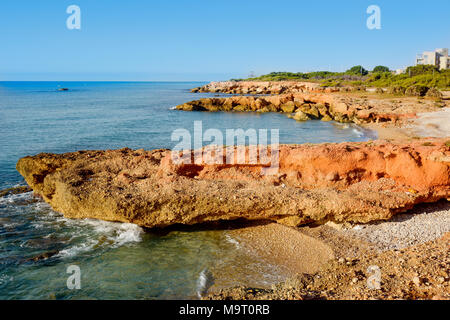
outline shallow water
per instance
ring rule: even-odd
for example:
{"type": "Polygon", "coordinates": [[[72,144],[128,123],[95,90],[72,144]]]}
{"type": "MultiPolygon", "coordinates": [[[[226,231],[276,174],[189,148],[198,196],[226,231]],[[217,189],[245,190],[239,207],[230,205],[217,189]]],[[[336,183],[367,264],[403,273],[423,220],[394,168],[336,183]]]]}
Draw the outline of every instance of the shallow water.
{"type": "MultiPolygon", "coordinates": [[[[252,252],[242,248],[225,230],[209,230],[172,231],[165,234],[153,234],[133,225],[90,220],[70,220],[55,212],[46,204],[27,193],[0,198],[0,299],[152,299],[197,298],[206,274],[212,273],[215,287],[238,285],[268,286],[283,279],[286,275],[278,268],[262,260],[252,252]],[[78,265],[81,270],[81,290],[68,290],[66,283],[68,276],[66,270],[69,265],[78,265]]],[[[15,164],[20,157],[41,152],[68,152],[83,149],[109,149],[125,147],[150,149],[174,147],[170,134],[177,128],[186,128],[192,132],[194,120],[202,120],[204,129],[275,128],[280,129],[280,143],[363,141],[368,139],[368,133],[356,126],[314,121],[299,123],[280,114],[182,112],[171,109],[174,105],[214,94],[192,94],[188,90],[203,83],[111,82],[0,82],[0,189],[25,184],[15,169],[15,164]],[[58,86],[69,87],[69,91],[57,91],[58,86]]]]}

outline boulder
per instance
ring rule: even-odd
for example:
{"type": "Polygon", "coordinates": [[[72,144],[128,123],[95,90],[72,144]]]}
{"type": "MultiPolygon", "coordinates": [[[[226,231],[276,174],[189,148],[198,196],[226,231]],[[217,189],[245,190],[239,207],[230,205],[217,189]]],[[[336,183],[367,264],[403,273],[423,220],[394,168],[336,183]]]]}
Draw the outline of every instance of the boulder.
{"type": "Polygon", "coordinates": [[[281,106],[281,110],[286,113],[290,113],[294,112],[295,108],[295,104],[294,101],[289,101],[287,102],[281,106]]]}
{"type": "MultiPolygon", "coordinates": [[[[450,147],[446,145],[446,139],[420,139],[410,142],[374,141],[370,143],[351,143],[308,145],[280,145],[277,171],[270,174],[261,174],[269,164],[178,163],[174,162],[170,150],[155,150],[151,151],[126,149],[114,150],[84,151],[62,154],[50,154],[46,153],[21,158],[17,164],[17,169],[31,188],[57,211],[62,212],[67,218],[89,218],[132,223],[151,228],[157,228],[180,224],[190,225],[199,223],[240,219],[255,220],[270,220],[292,226],[313,222],[323,223],[327,221],[363,223],[392,217],[396,213],[403,212],[422,202],[431,202],[450,198],[450,147]]],[[[191,159],[202,150],[196,150],[187,154],[191,159]]]]}
{"type": "Polygon", "coordinates": [[[421,96],[419,97],[425,96],[429,88],[426,86],[418,85],[414,85],[409,87],[408,87],[405,92],[405,95],[412,96],[421,96]]]}
{"type": "Polygon", "coordinates": [[[292,117],[294,120],[299,121],[306,121],[311,119],[307,114],[300,110],[296,112],[292,117]]]}
{"type": "Polygon", "coordinates": [[[427,91],[426,96],[429,97],[440,99],[444,98],[442,92],[438,89],[434,87],[432,87],[427,91]]]}

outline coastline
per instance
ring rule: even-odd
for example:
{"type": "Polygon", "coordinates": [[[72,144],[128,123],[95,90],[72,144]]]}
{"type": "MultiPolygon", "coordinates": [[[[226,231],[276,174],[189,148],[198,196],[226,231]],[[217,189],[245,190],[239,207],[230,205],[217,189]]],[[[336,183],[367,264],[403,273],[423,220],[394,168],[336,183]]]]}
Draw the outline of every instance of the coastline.
{"type": "MultiPolygon", "coordinates": [[[[243,245],[251,248],[263,258],[288,269],[293,277],[268,290],[260,288],[230,288],[223,290],[213,291],[205,299],[366,299],[370,298],[395,299],[450,299],[448,267],[449,263],[448,256],[444,265],[431,265],[424,263],[426,267],[418,271],[414,264],[419,257],[424,261],[444,252],[450,243],[450,203],[445,201],[420,206],[406,213],[400,214],[388,221],[372,222],[366,225],[329,223],[321,225],[294,228],[276,224],[238,229],[237,234],[243,245]],[[382,290],[368,290],[364,282],[370,275],[367,270],[349,271],[352,267],[377,263],[384,272],[394,272],[395,276],[404,280],[396,282],[389,279],[384,281],[382,290]],[[410,234],[412,230],[419,230],[408,245],[403,245],[398,233],[399,220],[410,221],[403,233],[410,234]],[[427,218],[427,211],[440,216],[440,223],[445,233],[435,231],[429,224],[437,223],[437,217],[427,218]],[[305,246],[317,250],[317,258],[310,260],[304,253],[305,246]],[[374,231],[369,231],[372,236],[368,238],[361,230],[371,230],[378,230],[373,237],[374,231]],[[302,245],[298,249],[298,239],[307,236],[302,245]],[[319,281],[331,275],[332,280],[319,281]],[[353,278],[344,277],[344,273],[349,273],[353,278]],[[432,250],[423,250],[425,240],[425,246],[432,250]],[[277,229],[274,238],[272,229],[277,229]],[[385,249],[390,247],[403,249],[385,249]],[[402,261],[408,261],[408,267],[402,261]],[[309,241],[315,245],[308,246],[309,241]],[[395,262],[400,262],[398,268],[395,262]],[[433,281],[427,280],[434,277],[433,281]]],[[[357,124],[363,128],[376,133],[378,139],[390,141],[409,141],[428,136],[437,137],[450,137],[450,107],[438,111],[419,113],[415,118],[392,122],[374,122],[357,124]]]]}
{"type": "Polygon", "coordinates": [[[284,268],[290,276],[283,282],[268,288],[257,288],[235,287],[217,290],[212,288],[206,299],[369,299],[450,299],[449,266],[448,247],[450,243],[450,203],[445,201],[420,206],[407,213],[401,214],[388,221],[370,223],[366,225],[337,224],[329,223],[324,225],[308,226],[293,228],[275,224],[266,225],[260,228],[250,227],[238,229],[236,233],[241,245],[251,249],[263,259],[284,268]],[[373,290],[367,287],[366,283],[371,274],[366,269],[371,265],[376,265],[382,272],[382,282],[379,290],[373,290]],[[317,255],[314,259],[310,259],[304,251],[312,253],[317,255]],[[274,255],[273,248],[283,248],[274,255]],[[271,233],[271,229],[277,230],[275,238],[271,233]],[[305,241],[298,247],[299,238],[305,241]],[[442,260],[436,259],[436,255],[442,255],[442,260]],[[417,268],[419,259],[422,264],[417,268]]]}
{"type": "Polygon", "coordinates": [[[450,107],[445,107],[438,111],[432,112],[419,113],[416,118],[407,120],[399,124],[395,123],[373,123],[361,124],[362,127],[373,131],[377,133],[379,139],[390,140],[406,140],[421,137],[450,137],[450,107]]]}
{"type": "MultiPolygon", "coordinates": [[[[281,145],[282,160],[281,173],[273,179],[260,179],[259,167],[233,166],[226,168],[201,163],[194,166],[174,165],[167,156],[167,149],[150,151],[125,149],[115,150],[81,151],[65,154],[43,154],[22,158],[16,166],[31,187],[58,211],[70,218],[88,218],[135,223],[144,227],[159,228],[181,223],[188,225],[241,218],[258,221],[271,220],[279,223],[258,224],[230,231],[243,247],[253,251],[262,258],[287,271],[293,278],[319,274],[332,264],[343,259],[345,266],[367,256],[375,259],[384,253],[366,238],[346,231],[374,225],[390,225],[399,214],[423,202],[432,202],[449,196],[444,177],[448,148],[446,120],[434,113],[414,115],[416,111],[438,110],[448,116],[448,109],[436,109],[431,99],[422,104],[409,97],[392,108],[388,101],[374,96],[366,97],[359,95],[326,93],[322,92],[318,95],[302,92],[295,96],[273,96],[263,104],[266,110],[274,109],[287,115],[296,108],[302,108],[308,119],[335,120],[344,124],[352,122],[364,129],[377,132],[378,141],[331,144],[281,145]],[[420,138],[417,134],[422,117],[428,117],[422,135],[428,136],[427,128],[441,129],[441,139],[420,138]],[[415,171],[415,177],[409,177],[413,170],[403,170],[407,161],[415,171]]],[[[245,103],[232,107],[239,112],[252,108],[258,112],[257,99],[238,98],[207,99],[199,104],[208,107],[200,111],[217,111],[231,99],[245,103]]],[[[291,294],[280,284],[282,289],[273,291],[269,297],[276,298],[291,294]]],[[[213,298],[229,298],[227,289],[211,293],[213,298]]],[[[304,298],[313,293],[313,287],[308,289],[296,298],[304,298]]],[[[355,283],[367,276],[359,273],[355,283]]],[[[437,236],[426,239],[440,243],[437,236]]],[[[450,210],[446,207],[440,211],[447,215],[450,210]]],[[[334,267],[335,273],[342,272],[342,268],[334,267]]],[[[428,206],[432,209],[440,205],[435,203],[428,206]]],[[[444,276],[443,284],[448,283],[448,277],[444,276]]]]}

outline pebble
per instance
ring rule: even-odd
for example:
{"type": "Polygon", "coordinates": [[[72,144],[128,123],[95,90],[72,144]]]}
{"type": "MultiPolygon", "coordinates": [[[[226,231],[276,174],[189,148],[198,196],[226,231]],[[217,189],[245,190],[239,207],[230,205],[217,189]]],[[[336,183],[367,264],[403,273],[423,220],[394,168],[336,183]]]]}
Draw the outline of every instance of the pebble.
{"type": "Polygon", "coordinates": [[[391,250],[398,249],[400,254],[404,248],[433,240],[442,237],[445,233],[450,232],[450,202],[439,202],[432,204],[419,206],[406,213],[396,215],[391,220],[380,223],[371,223],[364,225],[363,229],[355,228],[348,230],[343,231],[362,238],[376,245],[382,250],[391,250]]]}

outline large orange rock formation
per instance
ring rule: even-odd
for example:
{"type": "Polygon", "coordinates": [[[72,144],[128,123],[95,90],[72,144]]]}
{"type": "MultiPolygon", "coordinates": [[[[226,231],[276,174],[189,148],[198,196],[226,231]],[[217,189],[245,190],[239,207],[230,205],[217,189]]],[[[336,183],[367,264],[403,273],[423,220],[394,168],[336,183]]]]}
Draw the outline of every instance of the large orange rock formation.
{"type": "Polygon", "coordinates": [[[21,158],[17,164],[17,169],[24,177],[30,187],[56,210],[71,218],[93,218],[114,221],[130,222],[147,227],[163,227],[175,224],[191,224],[241,218],[251,220],[271,220],[293,226],[314,221],[356,222],[360,223],[390,218],[393,214],[407,210],[418,203],[450,198],[450,143],[442,139],[423,139],[408,143],[391,143],[384,141],[311,145],[281,145],[279,152],[279,169],[272,175],[262,175],[262,168],[266,165],[226,164],[209,164],[202,162],[195,164],[174,164],[169,150],[156,150],[150,151],[126,149],[99,151],[84,151],[62,154],[42,154],[21,158]]]}

